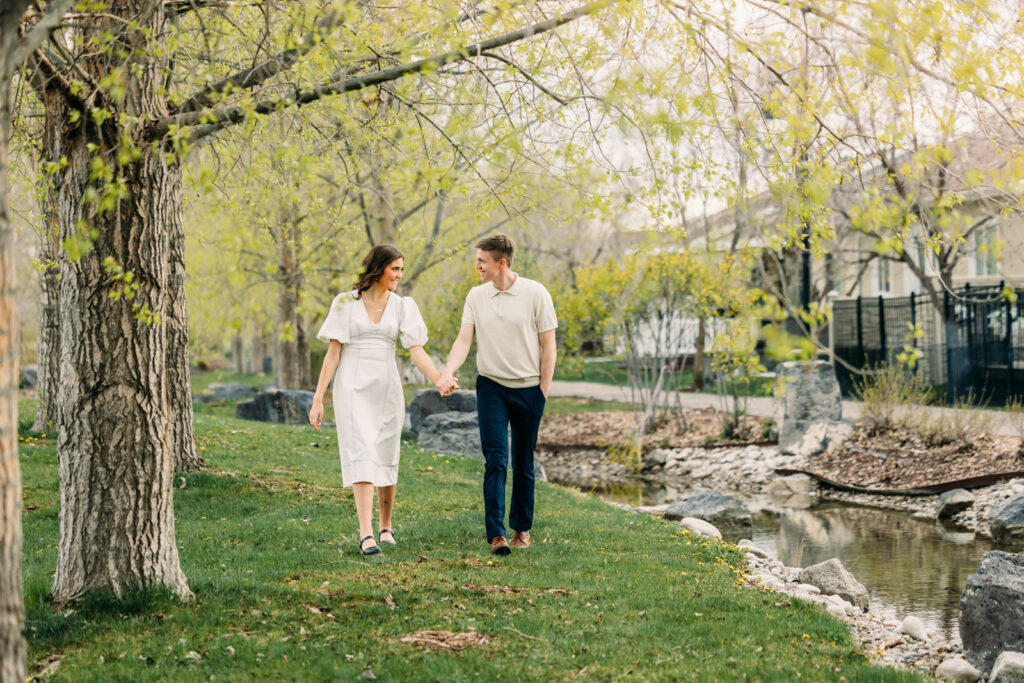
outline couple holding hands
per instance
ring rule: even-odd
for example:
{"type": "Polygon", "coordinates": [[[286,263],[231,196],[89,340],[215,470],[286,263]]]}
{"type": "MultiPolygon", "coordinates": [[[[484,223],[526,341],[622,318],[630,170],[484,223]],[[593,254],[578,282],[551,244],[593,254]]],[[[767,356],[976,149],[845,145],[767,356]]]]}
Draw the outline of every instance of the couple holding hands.
{"type": "Polygon", "coordinates": [[[439,372],[423,348],[428,338],[426,326],[414,300],[394,293],[404,271],[404,256],[391,245],[375,245],[363,260],[363,270],[353,290],[336,296],[317,337],[329,344],[308,420],[318,431],[323,417],[323,397],[331,380],[344,486],[352,486],[359,523],[360,551],[365,556],[381,554],[381,545],[396,545],[392,524],[405,402],[395,357],[396,340],[409,350],[413,362],[445,397],[459,387],[454,375],[467,358],[475,336],[477,347],[477,408],[485,471],[483,485],[486,535],[492,554],[507,555],[511,552],[505,529],[505,487],[510,456],[513,476],[509,523],[513,531],[512,547],[529,547],[534,508],[534,446],[555,366],[557,321],[550,293],[539,283],[520,276],[510,269],[516,248],[510,237],[499,233],[476,243],[476,268],[482,281],[466,297],[459,334],[451,349],[443,372],[439,372]],[[374,488],[377,493],[380,522],[379,536],[375,538],[372,522],[374,488]]]}

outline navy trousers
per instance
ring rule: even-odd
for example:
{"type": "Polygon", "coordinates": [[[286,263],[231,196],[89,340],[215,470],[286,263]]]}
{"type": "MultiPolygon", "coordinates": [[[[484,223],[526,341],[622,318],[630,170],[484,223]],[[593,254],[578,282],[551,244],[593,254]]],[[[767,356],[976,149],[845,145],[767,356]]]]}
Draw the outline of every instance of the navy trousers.
{"type": "Polygon", "coordinates": [[[546,400],[539,386],[518,389],[506,387],[486,377],[477,376],[477,407],[482,449],[485,460],[485,472],[483,485],[486,534],[487,539],[507,535],[504,524],[505,510],[505,488],[510,455],[513,474],[509,524],[513,530],[527,531],[532,528],[534,508],[534,453],[538,431],[546,400]],[[509,441],[509,427],[511,427],[511,452],[509,441]]]}

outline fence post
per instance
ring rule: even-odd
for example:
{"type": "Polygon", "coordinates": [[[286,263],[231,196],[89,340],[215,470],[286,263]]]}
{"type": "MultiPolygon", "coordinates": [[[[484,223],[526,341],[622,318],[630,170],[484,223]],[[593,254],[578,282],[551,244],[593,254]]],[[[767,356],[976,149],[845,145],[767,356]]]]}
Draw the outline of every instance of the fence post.
{"type": "Polygon", "coordinates": [[[865,367],[867,364],[864,353],[862,319],[862,298],[859,294],[856,300],[856,315],[857,337],[857,350],[859,367],[865,367]]]}
{"type": "Polygon", "coordinates": [[[889,361],[888,357],[885,320],[884,299],[883,295],[878,295],[878,302],[879,328],[882,357],[882,362],[887,365],[889,361]]]}
{"type": "Polygon", "coordinates": [[[944,287],[943,292],[943,313],[946,354],[947,402],[952,407],[954,400],[954,387],[952,357],[952,332],[954,323],[951,319],[952,315],[949,290],[944,287]]]}

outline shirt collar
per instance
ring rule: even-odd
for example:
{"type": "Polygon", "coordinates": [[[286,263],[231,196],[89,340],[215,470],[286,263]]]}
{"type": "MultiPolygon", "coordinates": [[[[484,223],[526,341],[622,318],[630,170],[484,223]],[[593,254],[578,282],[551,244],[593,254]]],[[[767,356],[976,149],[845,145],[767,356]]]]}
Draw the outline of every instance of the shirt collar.
{"type": "Polygon", "coordinates": [[[497,289],[492,281],[488,283],[490,286],[489,294],[491,298],[501,294],[517,295],[519,291],[519,277],[517,273],[513,272],[514,280],[512,284],[508,289],[503,291],[497,289]]]}

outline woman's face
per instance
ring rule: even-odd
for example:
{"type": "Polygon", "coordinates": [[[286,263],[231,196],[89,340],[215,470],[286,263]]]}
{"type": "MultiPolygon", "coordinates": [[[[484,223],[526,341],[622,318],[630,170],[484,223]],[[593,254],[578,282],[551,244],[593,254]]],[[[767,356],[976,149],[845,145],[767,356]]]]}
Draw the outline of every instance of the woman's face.
{"type": "Polygon", "coordinates": [[[402,277],[404,270],[404,258],[398,258],[388,264],[379,280],[379,282],[385,285],[390,291],[395,291],[402,277]]]}

